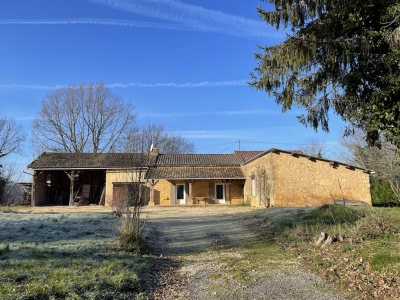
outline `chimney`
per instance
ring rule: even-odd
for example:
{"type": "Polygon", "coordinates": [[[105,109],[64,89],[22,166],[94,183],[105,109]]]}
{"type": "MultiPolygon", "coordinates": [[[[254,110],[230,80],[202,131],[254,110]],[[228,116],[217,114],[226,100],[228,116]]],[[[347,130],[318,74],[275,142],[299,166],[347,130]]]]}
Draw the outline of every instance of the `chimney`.
{"type": "Polygon", "coordinates": [[[152,154],[150,155],[158,155],[159,153],[157,148],[153,147],[150,153],[152,154]]]}

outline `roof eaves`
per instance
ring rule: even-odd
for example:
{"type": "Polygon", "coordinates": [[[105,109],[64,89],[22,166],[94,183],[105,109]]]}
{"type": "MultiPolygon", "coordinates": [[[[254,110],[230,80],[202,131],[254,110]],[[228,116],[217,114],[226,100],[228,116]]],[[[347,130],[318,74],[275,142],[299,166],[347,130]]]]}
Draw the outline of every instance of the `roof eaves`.
{"type": "Polygon", "coordinates": [[[371,170],[366,169],[358,167],[359,166],[350,165],[346,163],[341,162],[329,159],[320,158],[315,156],[311,156],[303,153],[303,154],[298,153],[293,151],[284,150],[275,148],[270,148],[270,149],[258,155],[252,159],[240,165],[242,165],[242,166],[247,164],[269,153],[278,151],[293,155],[300,156],[321,161],[324,161],[330,163],[332,162],[335,163],[342,165],[346,167],[350,167],[358,169],[363,171],[367,173],[371,173],[371,170]]]}

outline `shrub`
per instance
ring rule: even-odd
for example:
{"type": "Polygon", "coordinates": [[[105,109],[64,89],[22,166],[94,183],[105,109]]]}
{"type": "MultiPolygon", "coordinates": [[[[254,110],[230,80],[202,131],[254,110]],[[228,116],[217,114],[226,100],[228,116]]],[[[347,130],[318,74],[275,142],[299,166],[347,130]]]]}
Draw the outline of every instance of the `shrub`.
{"type": "Polygon", "coordinates": [[[395,224],[393,217],[386,213],[386,214],[380,212],[372,211],[364,218],[359,220],[354,227],[353,231],[355,235],[361,236],[362,238],[369,239],[374,239],[387,234],[393,234],[399,231],[395,224]]]}
{"type": "Polygon", "coordinates": [[[348,223],[353,224],[361,218],[365,216],[365,212],[361,210],[357,210],[353,208],[340,205],[328,205],[326,204],[310,212],[310,217],[321,222],[325,224],[337,224],[348,223]]]}
{"type": "Polygon", "coordinates": [[[376,179],[372,181],[371,186],[371,193],[372,201],[373,205],[382,206],[389,206],[396,205],[398,204],[398,200],[391,187],[388,181],[376,179]]]}

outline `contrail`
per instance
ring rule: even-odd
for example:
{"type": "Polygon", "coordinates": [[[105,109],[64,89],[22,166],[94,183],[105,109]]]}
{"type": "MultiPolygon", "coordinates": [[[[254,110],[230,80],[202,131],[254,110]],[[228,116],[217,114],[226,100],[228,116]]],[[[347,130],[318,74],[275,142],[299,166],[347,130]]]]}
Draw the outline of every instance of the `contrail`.
{"type": "Polygon", "coordinates": [[[181,84],[173,82],[167,83],[152,83],[148,84],[146,83],[118,83],[108,84],[107,86],[111,88],[116,88],[139,87],[169,87],[182,88],[205,87],[213,87],[236,86],[242,86],[247,85],[246,80],[237,80],[235,81],[216,81],[218,82],[207,81],[195,83],[191,82],[183,83],[181,84]]]}
{"type": "Polygon", "coordinates": [[[142,15],[164,20],[184,25],[204,31],[228,34],[232,35],[243,36],[281,37],[282,35],[275,32],[271,26],[267,26],[264,22],[224,13],[220,11],[209,9],[196,5],[189,4],[176,0],[86,0],[88,1],[140,15],[142,15]]]}
{"type": "Polygon", "coordinates": [[[185,25],[164,23],[149,22],[133,21],[127,20],[105,19],[80,18],[78,19],[48,19],[36,20],[10,19],[0,20],[0,25],[103,25],[124,26],[144,28],[149,28],[164,29],[175,30],[198,31],[205,31],[200,28],[196,28],[185,25]]]}
{"type": "MultiPolygon", "coordinates": [[[[180,83],[171,82],[167,83],[142,83],[138,82],[136,83],[132,82],[128,83],[118,83],[106,84],[107,87],[114,88],[118,88],[141,87],[145,88],[158,87],[187,88],[218,87],[241,86],[247,85],[246,80],[237,80],[235,81],[207,81],[195,83],[194,82],[180,83]]],[[[0,84],[0,88],[3,89],[7,88],[10,89],[55,89],[65,87],[68,85],[57,85],[53,86],[45,85],[19,84],[0,84]]]]}

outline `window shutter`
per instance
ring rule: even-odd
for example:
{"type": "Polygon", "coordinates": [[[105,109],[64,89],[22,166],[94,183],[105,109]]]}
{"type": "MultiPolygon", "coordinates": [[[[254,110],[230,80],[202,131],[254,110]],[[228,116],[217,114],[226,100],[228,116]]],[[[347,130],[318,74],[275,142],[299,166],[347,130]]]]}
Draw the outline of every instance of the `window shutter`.
{"type": "Polygon", "coordinates": [[[170,191],[170,204],[173,205],[177,203],[175,203],[176,201],[176,186],[175,184],[171,182],[170,191]]]}
{"type": "Polygon", "coordinates": [[[210,203],[215,203],[215,185],[214,183],[210,183],[209,186],[209,191],[210,203]]]}

